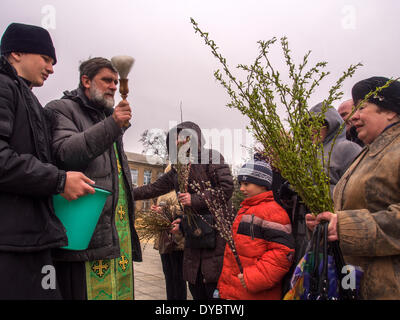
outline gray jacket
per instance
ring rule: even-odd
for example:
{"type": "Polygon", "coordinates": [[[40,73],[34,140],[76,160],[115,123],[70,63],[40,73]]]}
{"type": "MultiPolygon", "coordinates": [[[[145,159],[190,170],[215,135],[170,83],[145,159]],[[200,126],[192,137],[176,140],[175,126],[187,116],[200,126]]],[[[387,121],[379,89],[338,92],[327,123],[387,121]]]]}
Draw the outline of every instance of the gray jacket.
{"type": "MultiPolygon", "coordinates": [[[[336,138],[336,142],[333,148],[330,161],[330,184],[331,196],[333,193],[333,189],[341,177],[360,152],[362,148],[357,144],[346,139],[346,134],[344,129],[336,138]]],[[[343,121],[336,109],[332,108],[329,108],[325,114],[325,119],[328,124],[328,131],[323,143],[325,162],[326,167],[328,164],[329,151],[330,153],[333,141],[343,121]]],[[[311,113],[321,113],[322,103],[319,103],[310,110],[311,113]]]]}
{"type": "Polygon", "coordinates": [[[124,132],[111,117],[113,110],[102,110],[90,105],[89,101],[81,89],[70,92],[64,92],[64,97],[60,100],[56,100],[47,104],[45,108],[52,119],[52,147],[53,155],[58,166],[65,170],[81,171],[90,178],[95,181],[96,185],[112,191],[113,195],[108,198],[87,250],[80,251],[56,250],[54,259],[65,261],[89,261],[116,258],[120,256],[120,251],[118,235],[115,225],[115,210],[117,205],[119,189],[117,165],[113,144],[116,141],[127,192],[133,257],[134,261],[142,261],[140,243],[134,225],[134,203],[132,195],[132,183],[127,158],[123,150],[122,137],[124,132]]]}

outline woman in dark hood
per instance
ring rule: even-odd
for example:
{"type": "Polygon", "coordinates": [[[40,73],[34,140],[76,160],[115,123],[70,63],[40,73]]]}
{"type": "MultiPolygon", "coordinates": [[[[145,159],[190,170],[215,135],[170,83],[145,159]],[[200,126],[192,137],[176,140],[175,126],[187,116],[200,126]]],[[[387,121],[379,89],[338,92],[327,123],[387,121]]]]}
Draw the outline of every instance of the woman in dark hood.
{"type": "MultiPolygon", "coordinates": [[[[212,186],[222,188],[227,200],[231,198],[233,191],[233,179],[228,165],[224,163],[224,158],[219,152],[204,148],[205,140],[198,125],[192,122],[188,121],[179,124],[169,131],[166,142],[169,154],[170,163],[177,163],[177,159],[184,160],[190,160],[191,164],[187,186],[187,192],[179,194],[179,199],[182,205],[189,207],[197,214],[212,221],[212,216],[204,199],[193,190],[190,185],[194,180],[211,181],[212,186]],[[177,143],[178,139],[189,142],[183,152],[178,152],[177,143]]],[[[194,299],[199,300],[211,299],[221,272],[225,242],[216,232],[203,232],[199,235],[194,234],[184,218],[180,224],[180,229],[184,231],[185,241],[183,268],[183,279],[189,282],[189,288],[194,299]]],[[[172,170],[158,178],[154,183],[134,189],[134,200],[140,200],[154,198],[174,190],[179,193],[178,174],[174,166],[172,170]]],[[[202,219],[198,219],[197,223],[201,224],[202,219]]]]}

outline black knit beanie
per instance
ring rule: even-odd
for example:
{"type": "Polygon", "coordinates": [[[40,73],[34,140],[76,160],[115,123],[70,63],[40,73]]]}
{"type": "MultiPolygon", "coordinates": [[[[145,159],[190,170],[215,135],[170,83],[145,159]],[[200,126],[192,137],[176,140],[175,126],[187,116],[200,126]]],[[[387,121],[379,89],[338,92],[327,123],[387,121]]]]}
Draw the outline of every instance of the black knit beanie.
{"type": "Polygon", "coordinates": [[[272,180],[273,176],[271,168],[269,164],[263,161],[250,161],[241,168],[238,173],[238,179],[239,183],[244,182],[252,183],[260,186],[264,186],[271,190],[272,186],[272,180]]]}
{"type": "Polygon", "coordinates": [[[7,28],[2,37],[0,47],[1,55],[4,55],[8,53],[15,52],[39,54],[44,54],[54,59],[53,65],[57,62],[55,50],[52,40],[49,33],[46,29],[37,26],[18,23],[12,23],[7,28]]]}
{"type": "MultiPolygon", "coordinates": [[[[393,81],[388,87],[383,89],[376,96],[372,96],[367,100],[371,103],[375,104],[379,107],[383,109],[389,110],[400,114],[400,81],[393,81]]],[[[370,92],[376,90],[376,88],[384,86],[389,79],[384,77],[372,77],[361,81],[355,84],[352,89],[352,97],[355,104],[364,99],[365,96],[370,92]]]]}

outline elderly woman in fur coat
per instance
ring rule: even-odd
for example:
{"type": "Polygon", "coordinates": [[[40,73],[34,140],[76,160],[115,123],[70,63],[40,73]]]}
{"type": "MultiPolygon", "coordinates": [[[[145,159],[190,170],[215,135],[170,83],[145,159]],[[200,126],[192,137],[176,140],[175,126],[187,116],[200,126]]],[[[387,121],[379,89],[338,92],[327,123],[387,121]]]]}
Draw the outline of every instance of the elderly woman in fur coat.
{"type": "MultiPolygon", "coordinates": [[[[334,192],[334,203],[335,213],[324,212],[315,217],[307,214],[306,218],[308,227],[312,229],[322,220],[329,220],[328,241],[339,240],[340,246],[347,263],[361,266],[364,272],[360,290],[360,299],[400,299],[400,82],[394,81],[389,87],[384,89],[377,95],[372,97],[357,110],[352,119],[360,139],[365,143],[365,147],[336,185],[334,192]]],[[[352,89],[353,99],[356,105],[370,92],[384,85],[389,79],[381,77],[374,77],[358,82],[352,89]]]]}

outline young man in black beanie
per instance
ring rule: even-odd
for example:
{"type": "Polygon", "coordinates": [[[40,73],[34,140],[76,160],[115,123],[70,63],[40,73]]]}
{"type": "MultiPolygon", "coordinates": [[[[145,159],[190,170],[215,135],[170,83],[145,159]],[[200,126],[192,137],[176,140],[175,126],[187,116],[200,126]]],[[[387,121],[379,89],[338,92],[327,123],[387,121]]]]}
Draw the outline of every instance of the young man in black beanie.
{"type": "Polygon", "coordinates": [[[0,299],[61,299],[56,283],[50,249],[68,245],[65,229],[54,213],[51,196],[59,193],[68,200],[73,200],[88,193],[94,193],[94,189],[89,184],[95,183],[80,172],[66,172],[51,164],[51,155],[49,149],[49,140],[43,108],[31,90],[33,86],[39,88],[53,71],[53,66],[56,62],[55,50],[49,32],[40,27],[16,23],[11,23],[2,36],[0,47],[1,54],[0,62],[0,232],[0,299]]]}

